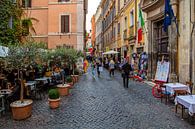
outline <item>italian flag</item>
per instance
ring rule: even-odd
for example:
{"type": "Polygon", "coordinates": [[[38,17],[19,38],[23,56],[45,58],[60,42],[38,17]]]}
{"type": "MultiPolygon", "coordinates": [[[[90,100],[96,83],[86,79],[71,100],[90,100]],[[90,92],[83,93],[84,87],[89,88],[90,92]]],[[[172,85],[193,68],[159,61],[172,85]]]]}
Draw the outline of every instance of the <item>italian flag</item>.
{"type": "Polygon", "coordinates": [[[143,28],[145,24],[142,14],[142,12],[140,8],[139,9],[139,20],[138,33],[138,43],[142,41],[142,34],[143,28]]]}

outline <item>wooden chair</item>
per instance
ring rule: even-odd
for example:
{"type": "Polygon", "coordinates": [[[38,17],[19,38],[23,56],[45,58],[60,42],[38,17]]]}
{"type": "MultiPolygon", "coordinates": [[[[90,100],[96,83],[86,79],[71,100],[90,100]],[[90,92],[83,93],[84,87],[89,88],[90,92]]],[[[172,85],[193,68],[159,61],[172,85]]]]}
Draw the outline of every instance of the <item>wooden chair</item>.
{"type": "MultiPolygon", "coordinates": [[[[187,95],[189,93],[185,90],[175,90],[175,96],[180,95],[187,95]]],[[[192,82],[186,81],[186,85],[189,86],[191,94],[192,94],[193,84],[192,82]]]]}
{"type": "Polygon", "coordinates": [[[171,95],[168,91],[167,93],[166,87],[165,85],[164,87],[163,83],[161,86],[160,84],[161,90],[161,103],[162,103],[164,97],[165,99],[165,104],[167,104],[168,100],[169,102],[170,96],[171,95]]]}
{"type": "Polygon", "coordinates": [[[41,81],[40,81],[36,84],[36,88],[35,91],[36,89],[35,94],[35,98],[37,98],[38,100],[38,96],[39,94],[39,99],[43,99],[42,98],[42,95],[45,99],[44,87],[44,83],[41,81]]]}

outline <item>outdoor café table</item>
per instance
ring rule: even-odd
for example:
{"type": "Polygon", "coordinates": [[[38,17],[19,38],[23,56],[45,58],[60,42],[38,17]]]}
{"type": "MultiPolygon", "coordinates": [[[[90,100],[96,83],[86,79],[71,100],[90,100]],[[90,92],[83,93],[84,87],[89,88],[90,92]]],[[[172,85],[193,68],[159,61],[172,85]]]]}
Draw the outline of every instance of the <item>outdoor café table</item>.
{"type": "MultiPolygon", "coordinates": [[[[182,108],[183,109],[183,106],[187,108],[188,110],[189,108],[189,115],[192,116],[193,116],[193,115],[195,112],[195,95],[186,95],[184,96],[176,96],[175,100],[176,108],[176,113],[177,111],[177,105],[179,104],[183,105],[182,108]]],[[[182,111],[182,119],[183,117],[183,110],[182,111]]]]}
{"type": "Polygon", "coordinates": [[[7,79],[3,76],[0,76],[1,84],[2,87],[3,85],[3,81],[7,79]]]}
{"type": "MultiPolygon", "coordinates": [[[[4,95],[0,95],[0,101],[1,99],[0,103],[1,103],[0,109],[0,113],[1,113],[5,111],[5,104],[4,95]]],[[[2,114],[0,114],[0,115],[1,115],[2,114]]]]}
{"type": "Polygon", "coordinates": [[[41,78],[36,78],[35,81],[43,81],[44,85],[45,84],[49,82],[47,80],[52,78],[47,77],[43,77],[41,78]]]}
{"type": "Polygon", "coordinates": [[[5,95],[6,96],[12,93],[12,90],[8,89],[4,89],[0,90],[0,95],[5,95]]]}
{"type": "Polygon", "coordinates": [[[176,89],[177,90],[185,90],[190,93],[190,89],[189,86],[179,83],[166,83],[164,84],[166,87],[166,91],[168,92],[172,95],[174,95],[176,89]]]}
{"type": "Polygon", "coordinates": [[[36,81],[29,81],[25,83],[25,86],[30,87],[30,90],[34,90],[36,87],[36,81]]]}
{"type": "MultiPolygon", "coordinates": [[[[4,96],[4,100],[6,100],[7,96],[11,94],[12,92],[12,90],[8,89],[4,89],[0,90],[0,97],[1,95],[4,96]]],[[[6,102],[7,101],[4,101],[4,105],[6,102]]],[[[4,107],[5,109],[5,104],[4,107]]],[[[9,109],[9,106],[8,107],[9,109]]]]}

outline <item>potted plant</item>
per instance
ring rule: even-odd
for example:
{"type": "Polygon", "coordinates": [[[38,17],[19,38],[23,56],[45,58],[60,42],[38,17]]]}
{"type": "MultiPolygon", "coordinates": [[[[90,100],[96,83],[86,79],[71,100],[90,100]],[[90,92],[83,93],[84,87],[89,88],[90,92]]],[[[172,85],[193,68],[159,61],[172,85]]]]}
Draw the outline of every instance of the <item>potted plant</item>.
{"type": "Polygon", "coordinates": [[[50,89],[49,92],[49,96],[48,94],[49,98],[48,99],[50,108],[53,109],[58,108],[60,104],[60,100],[59,93],[57,89],[50,89]]]}
{"type": "Polygon", "coordinates": [[[70,85],[69,84],[65,84],[64,73],[62,73],[62,84],[57,85],[57,86],[60,96],[64,96],[69,95],[69,91],[70,85]]]}
{"type": "Polygon", "coordinates": [[[74,74],[74,76],[77,83],[79,79],[79,73],[80,73],[78,69],[75,69],[74,74]]]}
{"type": "Polygon", "coordinates": [[[70,85],[70,88],[72,88],[74,84],[73,85],[73,80],[71,76],[68,76],[66,79],[66,83],[70,85]]]}
{"type": "Polygon", "coordinates": [[[36,58],[39,54],[39,43],[32,42],[28,42],[23,44],[12,45],[8,46],[9,50],[8,54],[5,58],[6,64],[7,64],[6,68],[11,69],[18,69],[18,78],[20,81],[21,86],[20,91],[20,100],[15,101],[10,104],[10,106],[12,110],[13,119],[18,120],[26,119],[27,118],[31,116],[32,106],[33,101],[29,99],[24,99],[24,85],[23,72],[25,71],[26,67],[30,65],[36,58]]]}

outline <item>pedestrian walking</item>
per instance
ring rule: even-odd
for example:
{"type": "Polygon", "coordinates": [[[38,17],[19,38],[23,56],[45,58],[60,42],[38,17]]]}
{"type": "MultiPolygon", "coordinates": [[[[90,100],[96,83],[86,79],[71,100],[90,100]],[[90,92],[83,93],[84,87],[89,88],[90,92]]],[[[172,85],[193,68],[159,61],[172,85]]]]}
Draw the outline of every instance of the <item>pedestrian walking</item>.
{"type": "Polygon", "coordinates": [[[91,64],[91,69],[93,78],[95,78],[95,70],[96,64],[94,59],[91,64]]]}
{"type": "Polygon", "coordinates": [[[100,77],[100,73],[101,69],[100,71],[101,66],[101,62],[99,58],[98,57],[96,61],[96,65],[98,76],[99,77],[100,77]]]}
{"type": "Polygon", "coordinates": [[[107,56],[105,59],[105,68],[107,68],[108,70],[109,66],[109,62],[107,56]]]}
{"type": "Polygon", "coordinates": [[[88,64],[89,66],[87,59],[85,59],[83,65],[84,73],[86,73],[88,68],[88,64]]]}
{"type": "Polygon", "coordinates": [[[115,62],[111,59],[109,64],[110,76],[110,78],[112,74],[114,77],[115,64],[115,62]]]}
{"type": "Polygon", "coordinates": [[[132,68],[131,65],[127,62],[122,66],[122,75],[124,88],[128,88],[129,78],[129,74],[131,70],[132,72],[132,68]]]}

